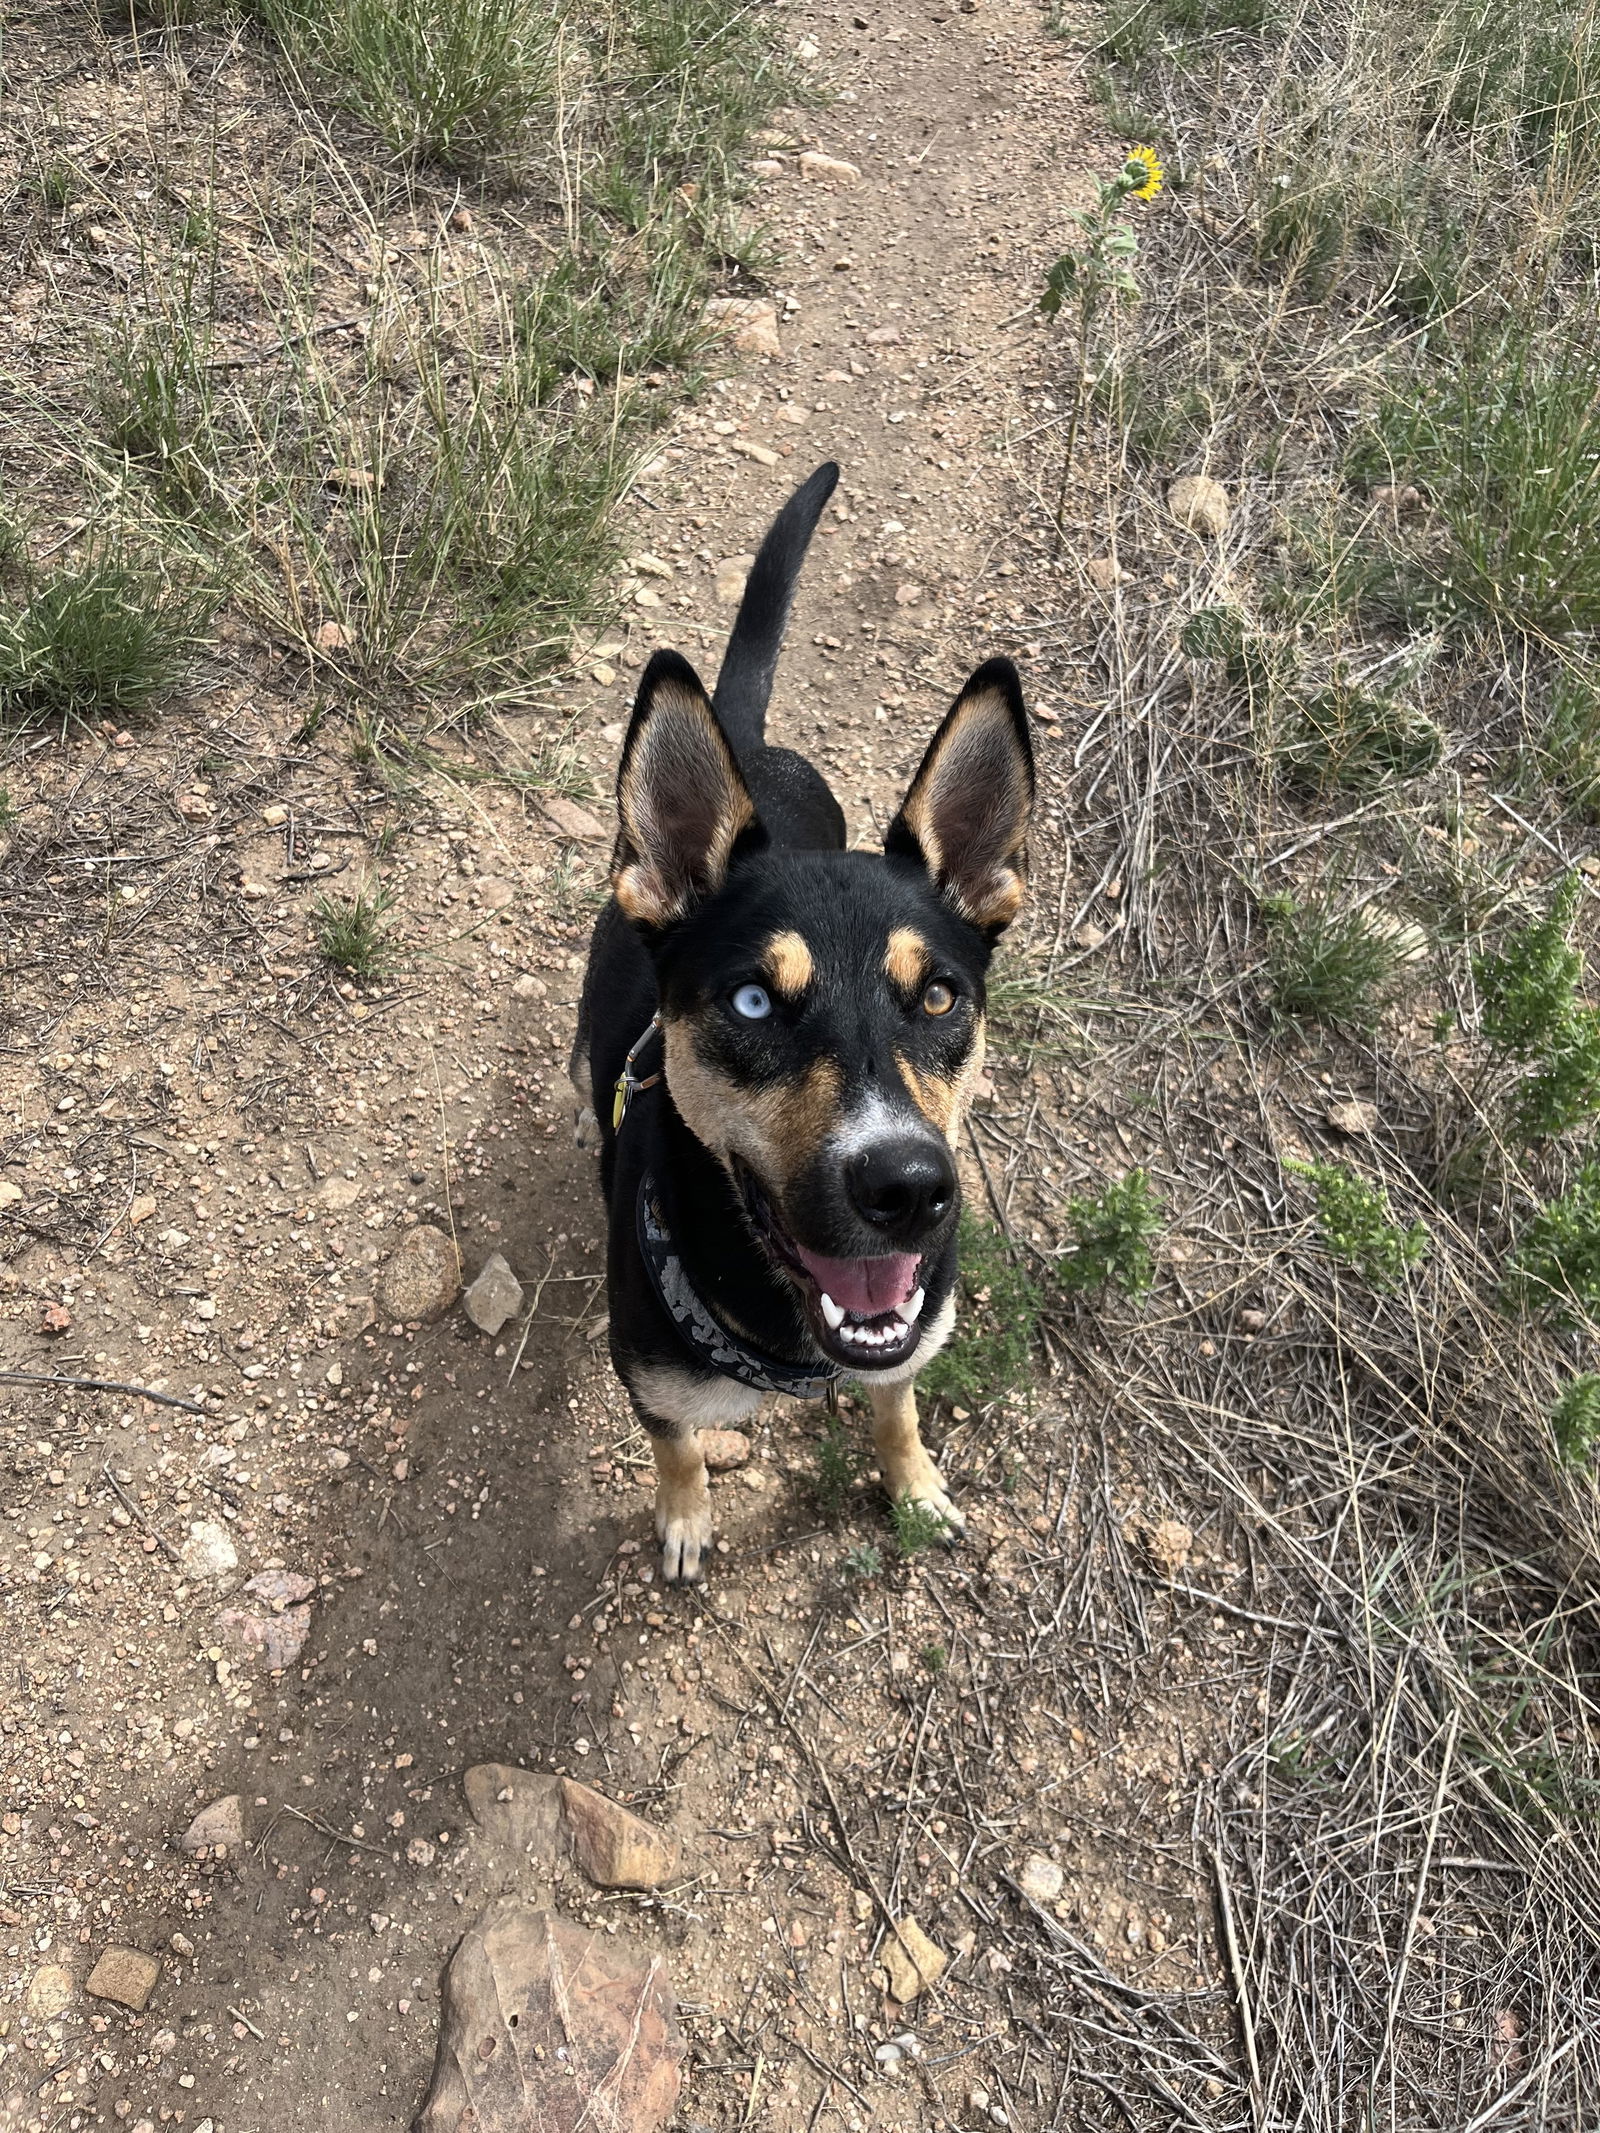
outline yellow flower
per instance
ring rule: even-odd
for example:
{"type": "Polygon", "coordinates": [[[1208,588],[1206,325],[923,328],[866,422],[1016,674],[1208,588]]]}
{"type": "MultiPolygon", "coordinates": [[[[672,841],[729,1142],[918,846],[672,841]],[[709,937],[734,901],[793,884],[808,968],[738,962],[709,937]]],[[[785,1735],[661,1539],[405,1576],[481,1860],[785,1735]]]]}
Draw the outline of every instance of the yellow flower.
{"type": "Polygon", "coordinates": [[[1158,156],[1150,146],[1140,144],[1131,150],[1126,160],[1124,174],[1125,180],[1137,177],[1139,182],[1129,186],[1131,197],[1147,202],[1153,200],[1164,187],[1164,170],[1158,156]]]}

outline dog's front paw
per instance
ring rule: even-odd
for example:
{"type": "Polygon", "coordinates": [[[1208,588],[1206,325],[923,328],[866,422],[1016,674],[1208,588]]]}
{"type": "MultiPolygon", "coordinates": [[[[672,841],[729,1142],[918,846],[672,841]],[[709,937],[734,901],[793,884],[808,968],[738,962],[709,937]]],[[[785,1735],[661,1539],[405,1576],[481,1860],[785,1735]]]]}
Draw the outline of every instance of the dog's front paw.
{"type": "Polygon", "coordinates": [[[586,1151],[598,1148],[602,1139],[597,1116],[592,1107],[585,1106],[576,1115],[573,1138],[575,1147],[586,1151]]]}
{"type": "Polygon", "coordinates": [[[656,1531],[663,1548],[662,1567],[664,1580],[669,1584],[701,1582],[704,1574],[704,1559],[711,1549],[712,1523],[709,1490],[702,1476],[698,1486],[658,1488],[656,1506],[656,1531]]]}
{"type": "Polygon", "coordinates": [[[898,1510],[906,1506],[911,1516],[936,1521],[940,1530],[935,1537],[947,1545],[955,1545],[966,1532],[966,1520],[950,1496],[943,1478],[934,1462],[924,1454],[919,1461],[906,1461],[903,1467],[885,1472],[884,1479],[892,1502],[898,1510]]]}

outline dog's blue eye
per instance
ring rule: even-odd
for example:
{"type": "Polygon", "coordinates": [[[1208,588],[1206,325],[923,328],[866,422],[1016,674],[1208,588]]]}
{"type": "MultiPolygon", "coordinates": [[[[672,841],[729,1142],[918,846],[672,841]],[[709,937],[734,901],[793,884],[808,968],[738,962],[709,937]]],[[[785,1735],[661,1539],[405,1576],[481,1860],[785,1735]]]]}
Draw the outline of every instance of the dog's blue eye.
{"type": "Polygon", "coordinates": [[[771,1013],[771,1000],[766,990],[756,984],[747,984],[737,989],[732,998],[732,1004],[736,1012],[743,1018],[754,1020],[766,1018],[771,1013]]]}

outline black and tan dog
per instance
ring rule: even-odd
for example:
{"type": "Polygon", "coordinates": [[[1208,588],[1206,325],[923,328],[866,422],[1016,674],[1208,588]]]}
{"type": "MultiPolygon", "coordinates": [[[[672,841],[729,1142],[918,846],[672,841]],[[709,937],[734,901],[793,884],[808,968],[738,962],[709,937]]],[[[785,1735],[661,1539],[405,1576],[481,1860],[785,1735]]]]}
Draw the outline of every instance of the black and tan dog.
{"type": "Polygon", "coordinates": [[[643,674],[621,761],[612,899],[593,932],[573,1074],[601,1121],[612,1361],[653,1441],[658,1479],[656,1518],[668,1580],[698,1578],[712,1537],[710,1498],[697,1430],[740,1421],[772,1390],[817,1398],[843,1378],[865,1388],[885,1487],[936,1512],[953,1536],[963,1522],[919,1436],[912,1380],[948,1337],[953,1319],[959,1186],[952,1147],[983,1060],[985,974],[996,938],[1018,911],[1034,778],[1026,715],[1014,666],[994,658],[972,675],[933,740],[879,854],[845,850],[845,819],[822,777],[797,754],[765,744],[765,714],[798,573],[838,468],[820,467],[779,512],[751,571],[713,699],[681,656],[658,651],[643,674]]]}

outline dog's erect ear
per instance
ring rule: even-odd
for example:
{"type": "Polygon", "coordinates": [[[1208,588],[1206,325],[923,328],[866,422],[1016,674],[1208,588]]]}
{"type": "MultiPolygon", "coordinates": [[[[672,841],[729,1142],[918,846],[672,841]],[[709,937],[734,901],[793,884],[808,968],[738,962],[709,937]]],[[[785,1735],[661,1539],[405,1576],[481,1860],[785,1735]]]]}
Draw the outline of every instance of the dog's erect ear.
{"type": "Polygon", "coordinates": [[[695,671],[677,653],[656,652],[644,671],[623,753],[617,792],[619,832],[611,869],[612,888],[624,915],[639,925],[660,929],[683,917],[695,902],[722,886],[736,844],[765,841],[746,785],[695,671]]]}
{"type": "Polygon", "coordinates": [[[1035,792],[1033,758],[1019,676],[1009,659],[990,659],[973,674],[937,732],[884,843],[886,854],[921,861],[948,902],[971,924],[995,936],[1015,918],[1024,894],[1023,848],[1035,792]]]}

